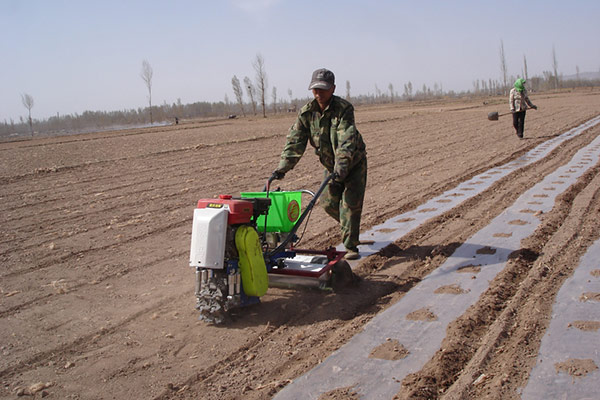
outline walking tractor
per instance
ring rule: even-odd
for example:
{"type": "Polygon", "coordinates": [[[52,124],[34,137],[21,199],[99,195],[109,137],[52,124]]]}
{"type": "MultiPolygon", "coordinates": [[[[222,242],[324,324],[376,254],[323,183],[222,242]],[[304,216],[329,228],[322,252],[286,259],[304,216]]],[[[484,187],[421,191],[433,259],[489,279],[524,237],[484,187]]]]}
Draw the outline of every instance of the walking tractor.
{"type": "Polygon", "coordinates": [[[331,179],[331,174],[323,182],[316,193],[307,190],[295,191],[270,191],[270,186],[275,177],[270,177],[263,192],[241,192],[239,198],[221,194],[218,199],[200,199],[193,215],[190,256],[190,266],[195,268],[195,293],[197,300],[196,308],[200,311],[200,319],[212,323],[223,323],[231,309],[258,303],[269,287],[269,282],[279,284],[309,284],[323,288],[349,284],[355,279],[350,267],[343,257],[345,253],[332,247],[322,250],[295,248],[300,239],[295,233],[309,215],[317,200],[331,179]],[[301,214],[301,200],[303,193],[313,197],[301,214]]]}

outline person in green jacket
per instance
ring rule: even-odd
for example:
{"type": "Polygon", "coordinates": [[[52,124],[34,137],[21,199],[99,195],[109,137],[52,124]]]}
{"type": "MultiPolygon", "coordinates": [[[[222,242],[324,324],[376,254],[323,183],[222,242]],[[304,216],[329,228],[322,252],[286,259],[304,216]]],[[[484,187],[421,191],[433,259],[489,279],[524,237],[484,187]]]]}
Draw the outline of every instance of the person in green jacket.
{"type": "Polygon", "coordinates": [[[335,77],[332,71],[322,68],[314,71],[308,90],[312,91],[314,99],[302,107],[293,126],[289,130],[279,165],[273,173],[273,179],[283,179],[285,173],[294,168],[304,153],[308,143],[310,143],[324,168],[324,177],[334,174],[333,178],[322,194],[321,203],[326,212],[340,223],[342,240],[347,252],[344,258],[349,259],[361,258],[358,250],[361,218],[367,177],[367,166],[366,147],[362,137],[355,125],[354,108],[351,103],[335,95],[335,77]]]}

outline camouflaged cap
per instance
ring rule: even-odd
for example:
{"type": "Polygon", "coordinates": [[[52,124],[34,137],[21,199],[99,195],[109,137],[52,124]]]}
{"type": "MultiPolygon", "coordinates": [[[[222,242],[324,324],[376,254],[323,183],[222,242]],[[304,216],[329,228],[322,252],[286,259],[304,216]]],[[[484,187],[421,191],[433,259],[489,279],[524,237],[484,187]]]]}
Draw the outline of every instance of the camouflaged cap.
{"type": "Polygon", "coordinates": [[[327,108],[322,113],[316,100],[311,101],[301,108],[296,121],[288,132],[287,139],[278,168],[282,173],[290,170],[298,163],[304,152],[308,142],[315,148],[315,153],[319,158],[322,165],[330,172],[336,172],[342,182],[348,175],[350,170],[357,165],[366,157],[366,148],[362,137],[356,128],[354,118],[354,109],[351,103],[337,96],[333,95],[327,108]]]}
{"type": "Polygon", "coordinates": [[[333,72],[324,68],[322,68],[314,71],[312,75],[311,81],[308,88],[309,90],[316,89],[321,89],[328,90],[335,86],[335,76],[333,72]]]}

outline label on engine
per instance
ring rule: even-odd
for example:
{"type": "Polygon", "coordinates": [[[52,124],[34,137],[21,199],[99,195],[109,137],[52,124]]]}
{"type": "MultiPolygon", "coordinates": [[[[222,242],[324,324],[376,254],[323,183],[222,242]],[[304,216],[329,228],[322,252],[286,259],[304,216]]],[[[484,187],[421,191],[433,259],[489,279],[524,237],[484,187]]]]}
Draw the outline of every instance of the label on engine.
{"type": "Polygon", "coordinates": [[[293,222],[297,220],[299,216],[300,212],[300,208],[298,203],[296,200],[292,200],[288,205],[287,210],[287,216],[290,222],[293,222]]]}
{"type": "Polygon", "coordinates": [[[220,203],[210,203],[205,206],[208,208],[223,208],[224,204],[220,203]]]}

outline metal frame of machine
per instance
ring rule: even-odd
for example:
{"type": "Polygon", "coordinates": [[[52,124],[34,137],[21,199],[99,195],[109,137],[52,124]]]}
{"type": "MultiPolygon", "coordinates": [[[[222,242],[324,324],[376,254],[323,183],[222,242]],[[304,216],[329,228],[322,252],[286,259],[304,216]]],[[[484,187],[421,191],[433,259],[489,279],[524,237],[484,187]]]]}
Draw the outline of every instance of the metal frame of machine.
{"type": "Polygon", "coordinates": [[[343,259],[345,253],[332,247],[325,250],[301,249],[293,247],[298,240],[296,232],[312,210],[317,200],[334,175],[330,175],[322,183],[317,192],[303,191],[313,196],[305,210],[298,216],[300,205],[290,213],[298,220],[286,221],[292,228],[272,231],[266,228],[271,206],[270,193],[269,189],[274,177],[269,179],[260,197],[248,197],[234,198],[229,195],[220,195],[218,199],[200,199],[194,213],[190,254],[190,266],[196,269],[196,307],[200,312],[200,319],[211,323],[220,323],[226,321],[230,309],[258,303],[271,283],[284,284],[287,279],[290,284],[300,281],[309,282],[322,288],[329,286],[337,268],[351,271],[349,266],[343,259]],[[265,222],[261,232],[258,222],[260,217],[265,222]]]}

